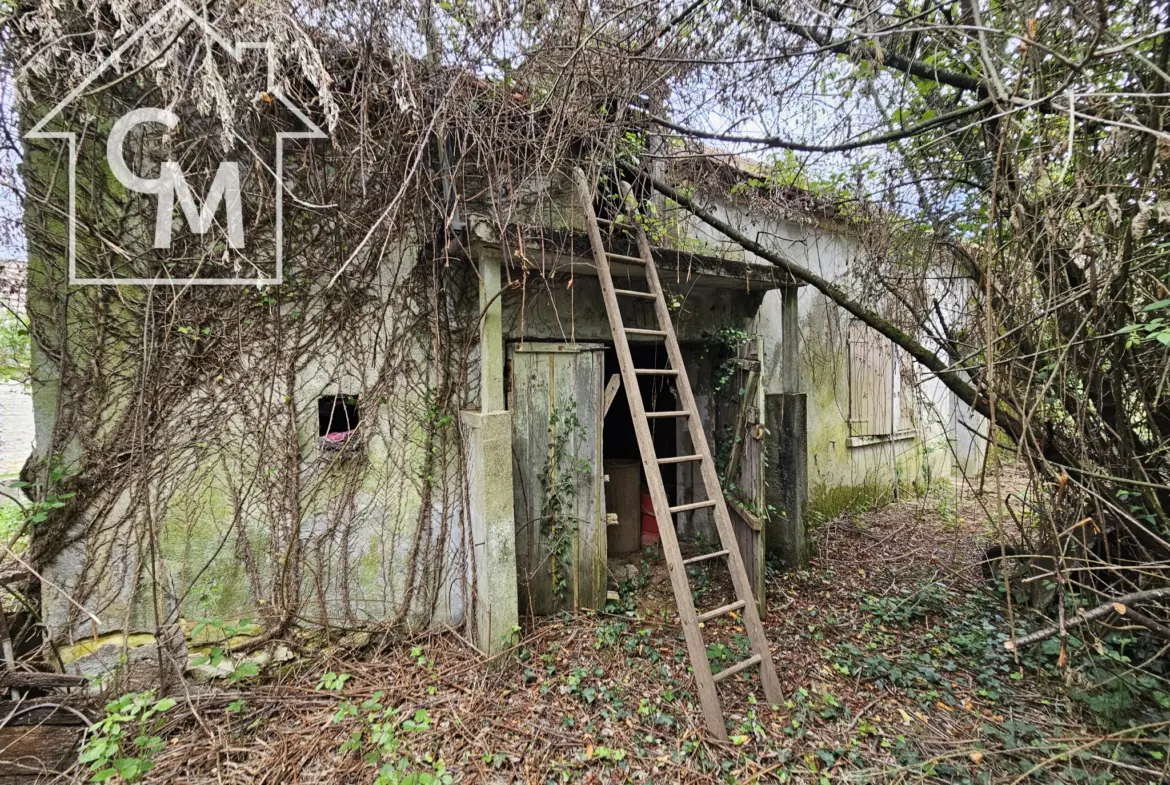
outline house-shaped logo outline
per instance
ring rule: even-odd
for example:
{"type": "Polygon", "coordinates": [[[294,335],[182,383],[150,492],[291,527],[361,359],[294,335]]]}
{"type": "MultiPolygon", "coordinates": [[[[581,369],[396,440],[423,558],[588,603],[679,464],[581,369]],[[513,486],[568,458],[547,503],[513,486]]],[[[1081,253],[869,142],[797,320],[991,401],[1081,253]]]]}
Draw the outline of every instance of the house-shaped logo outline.
{"type": "Polygon", "coordinates": [[[68,284],[73,285],[241,285],[251,286],[278,285],[283,284],[283,235],[282,228],[284,195],[283,158],[285,140],[329,138],[327,134],[286,97],[275,83],[274,75],[275,53],[271,42],[229,42],[202,16],[196,13],[182,0],[170,0],[141,25],[74,89],[56,105],[24,136],[28,139],[64,139],[69,145],[68,188],[69,194],[68,217],[68,284]],[[274,278],[78,278],[76,272],[76,189],[77,133],[70,131],[44,131],[45,125],[99,78],[124,52],[151,29],[173,13],[183,14],[200,28],[208,39],[221,47],[238,63],[248,50],[263,50],[267,58],[266,93],[277,100],[310,130],[304,131],[281,131],[276,134],[276,158],[273,172],[276,183],[275,232],[276,249],[274,278]]]}

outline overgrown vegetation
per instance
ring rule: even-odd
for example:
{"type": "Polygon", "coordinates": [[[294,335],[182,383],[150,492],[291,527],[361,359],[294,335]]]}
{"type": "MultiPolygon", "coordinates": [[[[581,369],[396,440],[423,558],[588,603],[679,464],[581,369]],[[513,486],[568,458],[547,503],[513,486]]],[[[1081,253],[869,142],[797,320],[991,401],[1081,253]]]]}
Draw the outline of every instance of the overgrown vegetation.
{"type": "Polygon", "coordinates": [[[892,501],[892,493],[889,487],[872,482],[860,485],[819,485],[812,489],[807,513],[812,523],[828,521],[861,513],[892,501]]]}
{"type": "MultiPolygon", "coordinates": [[[[648,550],[606,613],[545,619],[520,640],[512,657],[489,668],[453,635],[436,635],[350,655],[338,650],[325,674],[310,660],[275,683],[236,694],[194,696],[195,710],[222,724],[240,771],[265,770],[280,778],[298,773],[322,783],[364,781],[399,783],[485,782],[535,771],[543,783],[637,782],[647,780],[694,783],[939,781],[976,784],[1009,782],[1076,783],[1157,782],[1165,775],[1170,743],[1163,721],[1165,695],[1134,680],[1163,677],[1133,670],[1143,656],[1123,634],[1102,651],[1076,640],[1077,665],[1061,666],[1059,645],[1045,644],[1013,654],[1002,645],[1012,636],[1004,604],[991,587],[982,587],[968,558],[979,536],[975,502],[965,501],[957,529],[910,501],[860,513],[860,525],[823,526],[814,568],[770,577],[766,623],[770,639],[786,641],[775,653],[787,696],[782,705],[764,705],[752,676],[735,676],[720,688],[728,706],[729,744],[713,743],[701,732],[703,720],[674,614],[661,555],[648,550]]],[[[211,783],[225,768],[198,721],[186,715],[174,728],[153,778],[211,783]]],[[[739,661],[749,649],[738,619],[732,616],[707,624],[707,655],[715,668],[739,661]]],[[[725,603],[731,589],[720,570],[693,576],[704,607],[725,603]]],[[[1017,635],[1031,620],[1016,618],[1017,635]]]]}
{"type": "MultiPolygon", "coordinates": [[[[69,547],[83,555],[54,644],[70,640],[88,605],[114,607],[148,595],[157,601],[127,609],[161,632],[178,622],[209,573],[239,569],[244,604],[258,609],[258,648],[314,625],[372,619],[394,631],[425,628],[456,592],[469,543],[460,436],[452,413],[474,406],[481,272],[463,258],[467,236],[508,250],[506,293],[526,299],[559,272],[546,266],[542,216],[560,212],[554,188],[571,168],[623,168],[623,177],[808,286],[896,344],[989,423],[988,443],[1008,443],[1029,473],[1027,490],[1011,497],[988,476],[995,544],[1019,546],[1020,581],[1041,588],[1020,608],[1008,576],[1001,619],[974,586],[941,585],[939,574],[876,580],[881,565],[853,565],[865,582],[846,603],[816,605],[846,571],[799,575],[790,640],[824,640],[834,662],[792,662],[792,673],[823,672],[822,684],[797,684],[789,705],[741,710],[731,752],[655,730],[658,716],[688,717],[685,670],[673,632],[608,631],[605,662],[533,643],[531,656],[559,671],[500,688],[524,697],[530,721],[563,737],[538,763],[555,779],[674,773],[733,780],[884,772],[976,782],[998,777],[1103,781],[1129,774],[1165,779],[1165,648],[1170,637],[1170,133],[1170,6],[1163,0],[853,4],[771,0],[596,4],[344,2],[232,3],[201,10],[242,40],[272,41],[272,61],[225,55],[188,16],[153,25],[151,4],[81,0],[0,8],[5,74],[4,184],[24,218],[0,226],[0,240],[27,239],[31,283],[28,334],[42,359],[45,440],[28,472],[30,560],[50,572],[69,547]],[[202,194],[225,149],[254,156],[242,194],[255,235],[291,248],[282,283],[242,287],[88,287],[70,283],[71,246],[84,273],[132,277],[237,276],[275,268],[271,250],[245,253],[189,231],[163,251],[144,220],[158,195],[125,196],[101,162],[114,117],[146,103],[197,111],[200,120],[136,149],[149,162],[174,155],[202,194]],[[338,465],[311,450],[310,418],[325,379],[361,378],[370,459],[338,465]],[[50,127],[79,137],[78,232],[64,230],[72,195],[61,140],[24,137],[44,110],[110,58],[123,35],[152,21],[106,82],[82,93],[50,127]],[[846,273],[827,281],[803,229],[843,225],[859,246],[846,273]],[[929,711],[987,749],[915,743],[899,733],[929,711]],[[287,150],[295,184],[267,180],[279,140],[307,117],[329,133],[287,150]],[[792,238],[729,223],[711,202],[731,198],[794,227],[792,238]],[[906,701],[877,720],[825,684],[846,672],[871,701],[906,701]],[[1053,701],[1097,724],[1076,738],[1045,727],[1053,701]],[[168,601],[113,572],[111,552],[149,573],[168,601]],[[552,727],[532,706],[545,687],[571,705],[552,727]],[[665,686],[671,701],[630,695],[632,679],[665,686]],[[841,623],[866,619],[851,641],[829,641],[841,623]],[[808,725],[825,721],[835,738],[806,741],[808,725]],[[272,215],[288,189],[289,215],[282,225],[272,215]],[[190,550],[191,533],[207,534],[214,547],[190,550]],[[629,666],[631,680],[610,679],[614,660],[629,666]],[[345,362],[321,362],[346,346],[345,362]]],[[[163,702],[141,694],[114,705],[89,761],[128,780],[151,771],[163,702]]],[[[366,695],[353,705],[354,754],[386,778],[422,777],[398,765],[407,723],[388,707],[409,704],[366,695]]],[[[573,472],[554,457],[544,481],[554,593],[565,590],[573,472]]],[[[843,536],[834,522],[876,503],[868,489],[827,492],[817,503],[825,536],[843,536]]],[[[27,375],[23,323],[0,322],[0,379],[27,375]]],[[[721,662],[737,655],[734,625],[707,653],[721,662]]],[[[666,240],[681,222],[653,213],[656,239],[666,240]]],[[[463,758],[495,767],[500,751],[488,748],[463,758]]],[[[706,570],[694,574],[703,597],[720,590],[706,570]]],[[[47,589],[34,583],[23,599],[34,614],[47,589]]],[[[960,515],[940,508],[954,544],[960,515]]],[[[923,547],[894,527],[899,549],[923,547]]],[[[571,312],[553,326],[575,336],[571,312]]]]}
{"type": "Polygon", "coordinates": [[[116,778],[132,784],[141,780],[154,768],[156,756],[166,747],[159,733],[165,722],[164,714],[175,707],[177,702],[171,698],[157,699],[152,691],[138,693],[128,693],[107,704],[104,717],[90,728],[80,757],[80,763],[87,766],[92,773],[91,782],[103,782],[116,778]]]}
{"type": "Polygon", "coordinates": [[[579,524],[578,496],[583,475],[594,471],[593,462],[581,452],[587,446],[584,429],[577,415],[575,401],[570,401],[552,408],[549,415],[549,452],[541,479],[544,495],[542,500],[539,532],[547,550],[552,594],[559,599],[563,599],[570,580],[574,563],[574,550],[579,524]]]}
{"type": "Polygon", "coordinates": [[[18,315],[4,307],[0,306],[0,382],[24,382],[28,380],[30,368],[30,342],[27,322],[25,318],[18,315]]]}

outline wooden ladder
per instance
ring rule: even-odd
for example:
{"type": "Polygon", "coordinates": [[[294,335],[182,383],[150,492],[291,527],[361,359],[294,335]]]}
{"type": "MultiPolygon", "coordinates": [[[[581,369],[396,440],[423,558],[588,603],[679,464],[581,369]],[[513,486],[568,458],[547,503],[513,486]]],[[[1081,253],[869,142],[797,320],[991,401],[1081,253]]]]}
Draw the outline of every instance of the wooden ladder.
{"type": "Polygon", "coordinates": [[[598,218],[593,207],[593,192],[583,172],[577,168],[575,177],[588,227],[590,241],[648,486],[660,528],[661,540],[706,723],[710,733],[721,740],[728,739],[716,683],[757,665],[767,702],[781,704],[782,693],[706,437],[695,403],[648,240],[623,185],[623,202],[638,249],[638,257],[612,253],[606,247],[598,224],[610,223],[598,218]],[[740,612],[754,655],[712,675],[700,624],[735,611],[740,612]],[[737,600],[725,606],[701,613],[696,609],[686,571],[688,565],[721,558],[726,562],[737,600]],[[683,560],[673,524],[674,513],[712,507],[721,547],[719,551],[683,560]],[[661,465],[698,462],[707,500],[670,507],[662,479],[661,465]],[[686,418],[695,454],[657,459],[648,418],[686,418]],[[643,375],[674,377],[681,406],[679,411],[646,412],[637,379],[643,375]],[[666,369],[634,368],[628,341],[630,334],[664,341],[670,368],[666,369]],[[626,328],[619,309],[619,296],[653,301],[659,329],[626,328]],[[647,291],[615,289],[610,269],[610,259],[644,267],[647,291]]]}

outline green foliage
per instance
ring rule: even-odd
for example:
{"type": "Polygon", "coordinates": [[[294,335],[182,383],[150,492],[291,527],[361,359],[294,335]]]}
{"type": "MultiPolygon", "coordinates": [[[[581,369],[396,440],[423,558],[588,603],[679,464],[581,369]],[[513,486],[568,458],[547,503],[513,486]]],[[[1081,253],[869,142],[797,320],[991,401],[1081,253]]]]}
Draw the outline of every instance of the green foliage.
{"type": "Polygon", "coordinates": [[[350,674],[346,673],[338,674],[330,671],[326,671],[315,688],[319,691],[341,692],[344,688],[346,682],[352,678],[350,674]]]}
{"type": "Polygon", "coordinates": [[[20,532],[24,524],[25,516],[20,505],[0,496],[0,541],[7,544],[20,532]]]}
{"type": "Polygon", "coordinates": [[[814,523],[835,520],[842,517],[858,515],[868,510],[877,508],[891,501],[890,488],[875,484],[863,484],[852,486],[837,486],[829,487],[821,485],[813,489],[811,501],[808,508],[809,519],[814,523]]]}
{"type": "Polygon", "coordinates": [[[117,775],[130,784],[140,780],[154,767],[154,758],[166,746],[159,733],[166,720],[162,715],[177,704],[172,698],[166,698],[156,701],[153,691],[128,693],[107,704],[105,708],[106,716],[90,728],[79,759],[92,773],[91,782],[104,782],[117,775]]]}
{"type": "Polygon", "coordinates": [[[255,662],[247,660],[236,661],[230,658],[230,642],[234,637],[253,635],[260,631],[258,626],[251,618],[241,618],[232,622],[212,617],[208,610],[214,601],[218,588],[214,585],[203,590],[199,596],[198,605],[201,615],[191,633],[193,639],[207,638],[213,644],[207,652],[197,655],[190,663],[196,667],[207,665],[217,669],[226,661],[231,667],[223,673],[225,679],[233,683],[259,676],[259,665],[255,662]]]}
{"type": "MultiPolygon", "coordinates": [[[[756,335],[745,330],[729,326],[721,328],[712,334],[706,335],[700,357],[709,357],[714,366],[712,393],[717,402],[739,402],[748,393],[745,388],[736,383],[742,378],[746,379],[747,373],[740,373],[744,363],[740,356],[747,345],[756,339],[756,335]]],[[[727,477],[726,473],[731,454],[737,443],[741,442],[747,436],[741,433],[738,438],[732,425],[725,425],[716,443],[716,449],[713,458],[725,493],[735,495],[740,491],[735,477],[727,477]]]]}
{"type": "MultiPolygon", "coordinates": [[[[346,725],[350,732],[338,749],[341,754],[358,754],[375,772],[374,785],[449,785],[454,782],[453,776],[447,772],[443,761],[423,756],[422,763],[426,770],[420,770],[417,761],[403,751],[403,734],[418,734],[431,730],[432,724],[428,710],[421,708],[404,717],[399,709],[383,704],[384,692],[376,691],[368,698],[359,702],[345,700],[339,706],[332,720],[333,724],[346,725]]],[[[351,675],[325,672],[316,688],[322,691],[342,693],[351,675]]]]}
{"type": "Polygon", "coordinates": [[[11,536],[22,529],[29,533],[39,525],[45,523],[53,512],[66,506],[67,501],[77,496],[75,492],[63,490],[64,484],[72,477],[79,473],[79,469],[65,466],[55,461],[50,471],[49,481],[42,496],[40,483],[31,483],[19,480],[9,484],[11,488],[26,489],[25,493],[31,500],[22,507],[15,505],[16,509],[5,512],[0,517],[0,521],[7,521],[0,524],[0,530],[11,529],[11,536]]]}
{"type": "MultiPolygon", "coordinates": [[[[1138,637],[1129,631],[1109,631],[1090,647],[1084,646],[1075,638],[1068,639],[1075,644],[1076,661],[1080,677],[1068,692],[1071,698],[1090,712],[1099,725],[1106,730],[1117,731],[1165,719],[1170,708],[1170,665],[1160,650],[1162,643],[1147,636],[1138,637]]],[[[1059,670],[1053,666],[1059,655],[1059,641],[1054,638],[1044,642],[1042,649],[1047,667],[1054,673],[1059,670]]]]}
{"type": "Polygon", "coordinates": [[[949,591],[940,583],[928,583],[919,587],[915,592],[899,597],[884,597],[866,596],[861,603],[862,610],[872,614],[883,624],[892,625],[905,625],[922,619],[929,613],[939,613],[945,606],[949,591]]]}
{"type": "MultiPolygon", "coordinates": [[[[1127,349],[1142,343],[1155,341],[1163,346],[1170,347],[1170,320],[1162,316],[1157,316],[1146,321],[1128,324],[1119,331],[1122,334],[1128,334],[1127,343],[1127,349]]],[[[1142,309],[1142,315],[1170,308],[1170,299],[1163,299],[1145,305],[1142,309]]]]}
{"type": "Polygon", "coordinates": [[[732,388],[732,384],[736,379],[738,367],[737,359],[742,348],[749,342],[755,340],[756,336],[742,329],[728,326],[721,328],[706,338],[703,354],[708,354],[719,363],[715,371],[713,387],[713,393],[717,396],[723,395],[733,397],[740,397],[746,393],[743,389],[732,388]]]}
{"type": "Polygon", "coordinates": [[[27,320],[14,314],[6,308],[0,306],[0,382],[25,381],[29,378],[30,368],[30,341],[27,320]]]}
{"type": "Polygon", "coordinates": [[[553,408],[549,415],[550,453],[541,481],[544,493],[542,508],[541,533],[549,550],[549,565],[553,595],[562,599],[569,582],[569,567],[572,562],[572,548],[578,526],[576,506],[580,475],[587,474],[593,470],[592,463],[575,452],[585,441],[585,433],[576,412],[575,402],[571,401],[564,405],[553,408]]]}

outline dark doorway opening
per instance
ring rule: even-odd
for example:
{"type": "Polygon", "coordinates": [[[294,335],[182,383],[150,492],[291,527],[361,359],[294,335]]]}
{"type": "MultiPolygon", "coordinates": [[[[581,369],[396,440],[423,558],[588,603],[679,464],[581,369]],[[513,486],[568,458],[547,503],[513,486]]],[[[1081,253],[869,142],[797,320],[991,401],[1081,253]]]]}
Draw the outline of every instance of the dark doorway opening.
{"type": "MultiPolygon", "coordinates": [[[[605,417],[603,427],[603,459],[640,459],[640,452],[630,410],[626,389],[620,389],[605,417]]],[[[644,376],[639,378],[641,398],[646,411],[673,411],[679,409],[673,380],[656,376],[644,376]]],[[[649,420],[656,456],[662,458],[677,456],[677,418],[656,418],[649,420]]],[[[657,343],[631,343],[630,347],[634,368],[668,368],[669,364],[664,345],[657,343]]],[[[668,499],[674,505],[677,501],[677,488],[676,473],[673,466],[664,467],[662,475],[668,499]]],[[[605,380],[620,372],[616,351],[611,345],[605,352],[605,380]]],[[[644,490],[646,486],[644,470],[641,479],[644,490]]]]}
{"type": "Polygon", "coordinates": [[[331,434],[346,433],[355,429],[360,424],[360,416],[357,396],[338,395],[320,398],[318,404],[319,426],[319,436],[324,437],[331,434]]]}

